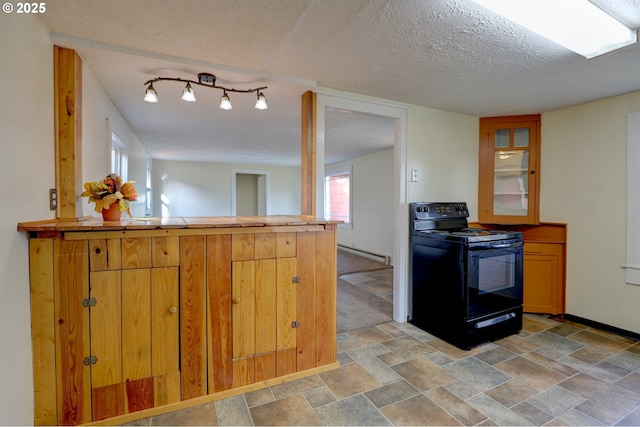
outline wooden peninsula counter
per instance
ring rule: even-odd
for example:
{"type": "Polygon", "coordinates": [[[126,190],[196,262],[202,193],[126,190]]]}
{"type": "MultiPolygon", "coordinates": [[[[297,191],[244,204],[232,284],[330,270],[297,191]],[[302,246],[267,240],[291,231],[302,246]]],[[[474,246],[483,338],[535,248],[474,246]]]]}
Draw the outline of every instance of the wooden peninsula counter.
{"type": "Polygon", "coordinates": [[[96,422],[122,423],[238,394],[336,368],[336,223],[305,216],[270,216],[258,217],[142,218],[108,222],[98,218],[64,222],[57,220],[19,223],[17,228],[29,236],[35,417],[35,425],[72,425],[96,422]]]}

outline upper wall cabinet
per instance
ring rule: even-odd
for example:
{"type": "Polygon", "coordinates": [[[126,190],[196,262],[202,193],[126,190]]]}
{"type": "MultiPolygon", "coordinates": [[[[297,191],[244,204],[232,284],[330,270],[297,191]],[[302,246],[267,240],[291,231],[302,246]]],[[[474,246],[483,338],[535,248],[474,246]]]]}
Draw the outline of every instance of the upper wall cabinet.
{"type": "Polygon", "coordinates": [[[539,170],[540,128],[541,124],[540,115],[516,116],[480,118],[479,195],[479,222],[498,224],[537,224],[539,220],[539,170]]]}

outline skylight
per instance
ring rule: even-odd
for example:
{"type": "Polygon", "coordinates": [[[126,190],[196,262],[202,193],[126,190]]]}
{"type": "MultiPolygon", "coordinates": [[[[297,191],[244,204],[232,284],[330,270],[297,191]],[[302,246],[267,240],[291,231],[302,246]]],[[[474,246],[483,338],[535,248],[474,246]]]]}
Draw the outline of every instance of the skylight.
{"type": "Polygon", "coordinates": [[[637,31],[629,28],[606,13],[588,0],[473,0],[499,14],[589,59],[637,42],[637,31]]]}

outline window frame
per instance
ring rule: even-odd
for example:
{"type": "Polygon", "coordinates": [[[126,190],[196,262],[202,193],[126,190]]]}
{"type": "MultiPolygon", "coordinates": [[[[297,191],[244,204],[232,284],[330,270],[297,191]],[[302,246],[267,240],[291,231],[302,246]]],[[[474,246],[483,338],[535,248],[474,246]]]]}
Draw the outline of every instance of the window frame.
{"type": "Polygon", "coordinates": [[[324,216],[326,220],[330,218],[328,210],[330,207],[330,193],[327,187],[330,178],[339,175],[348,175],[349,181],[349,198],[348,196],[349,209],[348,220],[338,224],[338,228],[344,228],[353,229],[353,169],[352,164],[347,166],[334,168],[329,168],[325,169],[324,188],[324,216]]]}
{"type": "Polygon", "coordinates": [[[625,270],[625,281],[627,284],[640,286],[640,237],[640,194],[640,112],[629,113],[627,117],[627,219],[626,232],[627,236],[626,243],[626,263],[622,266],[625,270]]]}
{"type": "Polygon", "coordinates": [[[127,145],[113,132],[111,133],[110,152],[110,168],[111,172],[121,176],[122,182],[126,182],[128,177],[128,152],[127,145]]]}

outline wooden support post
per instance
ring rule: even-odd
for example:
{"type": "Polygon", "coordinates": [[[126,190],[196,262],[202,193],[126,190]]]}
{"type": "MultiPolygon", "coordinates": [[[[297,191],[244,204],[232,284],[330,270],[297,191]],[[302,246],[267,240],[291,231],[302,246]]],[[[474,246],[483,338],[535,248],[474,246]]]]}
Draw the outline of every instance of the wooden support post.
{"type": "Polygon", "coordinates": [[[56,218],[64,220],[73,220],[82,217],[80,197],[82,187],[81,166],[82,128],[81,124],[82,96],[82,61],[74,50],[54,46],[54,93],[56,176],[56,186],[58,194],[58,204],[56,218]]]}
{"type": "Polygon", "coordinates": [[[307,90],[302,96],[302,110],[301,125],[302,129],[301,142],[301,215],[316,215],[316,125],[315,121],[316,115],[316,93],[307,90]]]}

